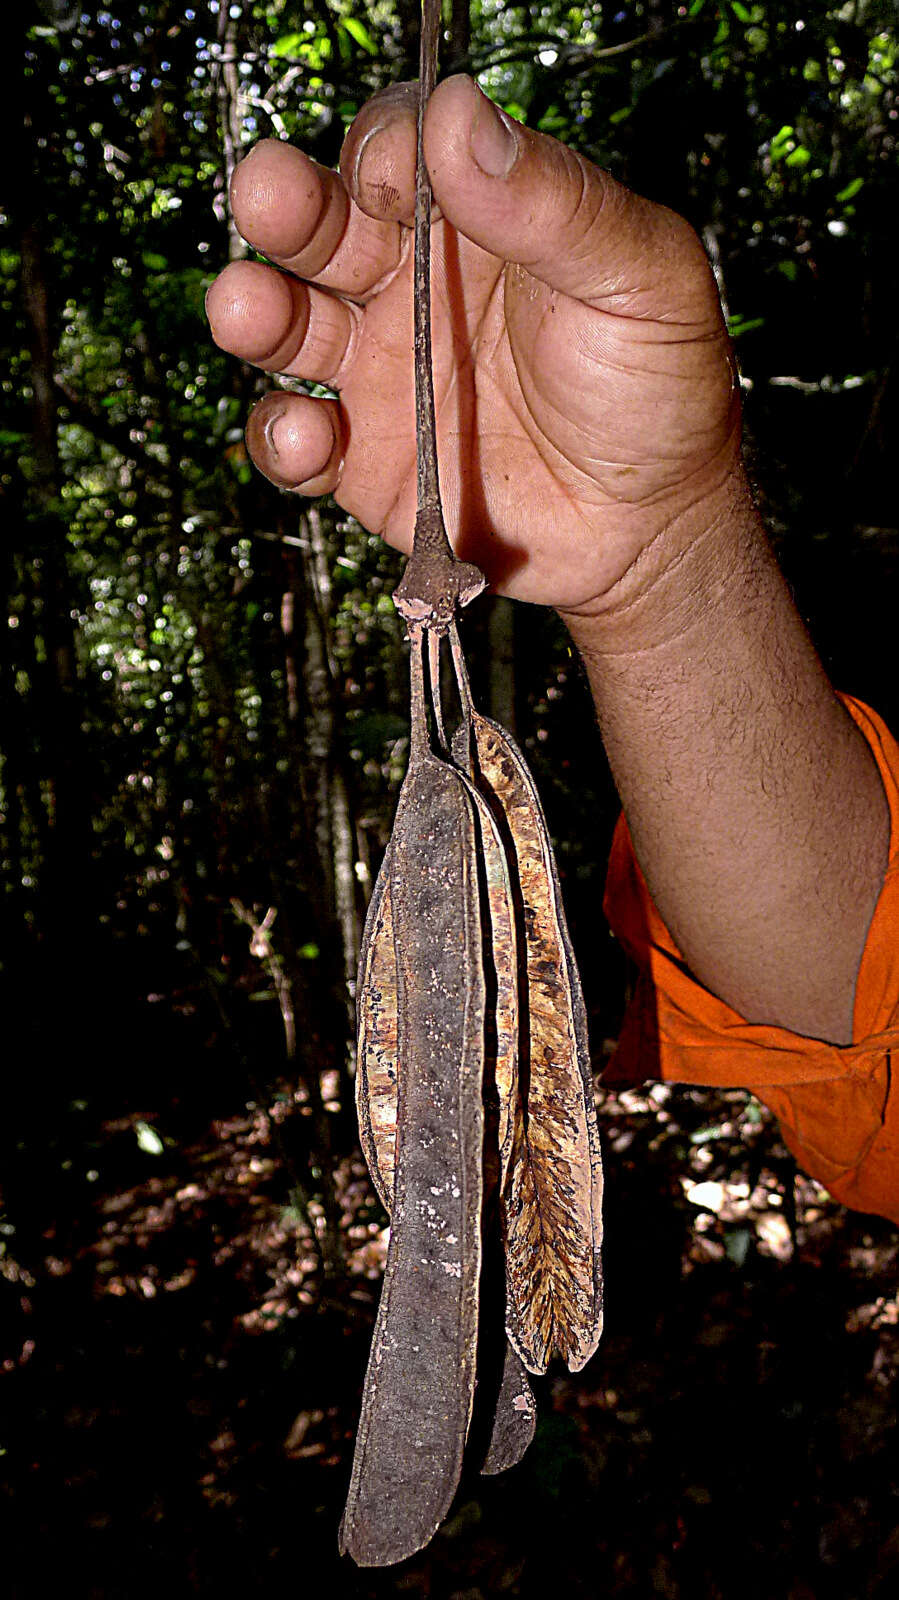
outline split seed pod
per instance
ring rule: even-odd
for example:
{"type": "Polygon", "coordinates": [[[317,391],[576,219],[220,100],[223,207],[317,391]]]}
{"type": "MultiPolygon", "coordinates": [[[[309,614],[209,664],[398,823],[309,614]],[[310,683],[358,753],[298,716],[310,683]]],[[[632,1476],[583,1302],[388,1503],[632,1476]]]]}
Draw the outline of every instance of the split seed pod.
{"type": "MultiPolygon", "coordinates": [[[[459,1476],[472,1404],[477,1343],[484,1179],[498,1198],[506,1265],[506,1353],[484,1472],[495,1473],[519,1461],[534,1433],[535,1407],[524,1368],[541,1373],[554,1353],[578,1370],[594,1351],[601,1329],[600,1217],[601,1173],[581,993],[565,924],[546,823],[523,758],[503,730],[474,711],[456,629],[449,631],[463,714],[449,761],[426,747],[421,629],[413,630],[413,751],[391,842],[369,907],[360,972],[357,1092],[361,1140],[377,1191],[392,1219],[390,1250],[366,1383],[342,1544],[361,1565],[382,1565],[401,1559],[428,1541],[449,1507],[459,1476]],[[484,1099],[495,1107],[485,1142],[484,1099]]],[[[434,650],[431,687],[437,725],[448,758],[439,707],[439,665],[434,650]]]]}
{"type": "Polygon", "coordinates": [[[455,742],[461,756],[469,761],[472,779],[498,819],[521,920],[518,1005],[520,1042],[517,1091],[505,1120],[512,1148],[503,1163],[502,1211],[506,1261],[506,1329],[527,1370],[541,1374],[553,1354],[564,1360],[573,1372],[581,1369],[596,1349],[602,1330],[601,1214],[602,1172],[582,990],[564,916],[557,869],[542,807],[525,760],[506,730],[474,710],[456,629],[451,630],[453,657],[466,716],[455,742]]]}
{"type": "MultiPolygon", "coordinates": [[[[480,1070],[481,1088],[497,1111],[481,1157],[492,1192],[500,1190],[506,1178],[512,1156],[518,1073],[518,967],[516,919],[504,844],[489,807],[462,771],[456,774],[474,810],[477,854],[471,865],[481,887],[483,971],[490,1005],[484,1020],[483,1055],[480,1070]]],[[[363,936],[359,980],[356,1094],[361,1146],[376,1190],[388,1215],[393,1215],[399,1096],[399,982],[392,893],[394,842],[390,845],[374,888],[363,936]]],[[[520,1460],[532,1439],[536,1423],[536,1407],[521,1360],[507,1344],[503,1356],[502,1375],[483,1473],[500,1473],[520,1460]]],[[[435,717],[442,734],[439,695],[434,696],[435,717]]],[[[439,673],[437,653],[431,652],[433,682],[439,673]]]]}

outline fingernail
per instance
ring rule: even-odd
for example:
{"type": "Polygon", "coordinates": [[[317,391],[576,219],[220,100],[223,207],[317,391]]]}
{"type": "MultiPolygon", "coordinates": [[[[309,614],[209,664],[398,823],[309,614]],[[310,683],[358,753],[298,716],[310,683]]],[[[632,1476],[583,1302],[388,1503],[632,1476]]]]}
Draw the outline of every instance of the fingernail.
{"type": "Polygon", "coordinates": [[[470,131],[470,149],[476,163],[488,176],[501,177],[508,175],[515,161],[518,151],[518,142],[512,121],[502,113],[480,90],[470,131]]]}
{"type": "Polygon", "coordinates": [[[293,438],[288,439],[284,437],[285,429],[281,426],[285,413],[284,408],[271,411],[263,425],[263,435],[273,456],[277,459],[280,454],[278,443],[279,436],[283,446],[294,442],[293,438]]]}
{"type": "Polygon", "coordinates": [[[356,153],[353,168],[353,188],[358,193],[361,185],[361,173],[364,157],[373,138],[382,131],[384,124],[379,122],[365,134],[356,153]]]}

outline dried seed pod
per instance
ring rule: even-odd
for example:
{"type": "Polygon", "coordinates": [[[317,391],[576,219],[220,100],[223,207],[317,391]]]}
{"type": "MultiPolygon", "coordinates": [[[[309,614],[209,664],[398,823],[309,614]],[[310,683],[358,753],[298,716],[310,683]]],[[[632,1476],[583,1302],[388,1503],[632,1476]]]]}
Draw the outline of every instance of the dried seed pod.
{"type": "MultiPolygon", "coordinates": [[[[359,970],[356,1099],[361,1145],[375,1188],[386,1211],[391,1214],[394,1180],[398,1086],[397,1049],[397,978],[388,850],[376,883],[365,924],[359,970]]],[[[483,932],[484,962],[491,993],[485,1071],[494,1081],[498,1110],[499,1170],[504,1181],[512,1153],[518,1048],[517,942],[511,888],[504,849],[495,823],[485,801],[459,773],[476,813],[478,855],[486,905],[483,932]]]]}
{"type": "Polygon", "coordinates": [[[498,1396],[489,1447],[481,1470],[484,1475],[495,1475],[517,1464],[522,1458],[533,1439],[536,1427],[536,1403],[525,1369],[516,1351],[507,1341],[500,1392],[498,1396]]]}
{"type": "MultiPolygon", "coordinates": [[[[476,811],[485,906],[484,931],[484,960],[490,994],[490,1010],[485,1065],[485,1092],[496,1093],[496,1137],[497,1179],[500,1189],[504,1185],[513,1151],[515,1108],[518,1096],[519,1008],[519,968],[518,939],[513,892],[505,846],[489,806],[463,769],[461,775],[476,811]]],[[[494,1162],[494,1150],[484,1153],[489,1167],[494,1162]]]]}
{"type": "MultiPolygon", "coordinates": [[[[374,888],[363,936],[359,982],[356,1098],[362,1147],[377,1192],[388,1214],[392,1213],[395,1171],[398,1085],[398,987],[391,890],[391,853],[389,849],[374,888]]],[[[518,1018],[516,933],[511,888],[503,845],[487,804],[460,774],[475,812],[478,841],[478,870],[482,888],[482,933],[484,970],[489,1002],[485,1025],[484,1081],[495,1090],[497,1148],[484,1156],[484,1166],[492,1171],[494,1184],[503,1182],[512,1154],[517,1077],[518,1018]]],[[[502,1379],[484,1472],[495,1473],[517,1463],[531,1442],[536,1424],[536,1406],[520,1360],[507,1344],[502,1379]]],[[[432,677],[436,683],[439,663],[432,651],[432,677]]]]}
{"type": "Polygon", "coordinates": [[[361,1146],[377,1193],[386,1212],[391,1214],[393,1203],[397,1109],[398,1029],[397,969],[390,884],[390,853],[388,849],[376,882],[363,931],[357,988],[357,1028],[356,1101],[361,1146]]]}
{"type": "Polygon", "coordinates": [[[518,997],[521,1010],[519,1077],[511,1162],[501,1198],[507,1260],[507,1334],[529,1371],[541,1373],[552,1355],[560,1355],[575,1372],[593,1355],[602,1330],[601,1218],[602,1170],[592,1089],[584,1003],[563,911],[558,875],[543,812],[529,770],[513,741],[498,724],[474,712],[457,635],[452,634],[453,658],[467,715],[473,778],[491,806],[504,836],[521,912],[524,980],[518,997]]]}
{"type": "MultiPolygon", "coordinates": [[[[428,1542],[449,1508],[459,1477],[473,1399],[478,1312],[483,1124],[482,1081],[485,1009],[481,916],[474,809],[458,773],[425,752],[419,737],[400,799],[390,852],[389,881],[397,971],[399,1079],[391,1239],[363,1397],[350,1489],[341,1530],[341,1546],[361,1565],[378,1566],[400,1561],[428,1542]]],[[[420,648],[413,642],[413,667],[419,674],[417,693],[420,711],[420,648]]]]}
{"type": "Polygon", "coordinates": [[[582,993],[564,918],[557,872],[542,811],[527,768],[510,738],[488,719],[476,717],[473,724],[481,774],[503,809],[513,843],[524,912],[527,983],[527,1059],[520,1062],[522,1091],[517,1100],[512,1160],[502,1199],[507,1255],[507,1330],[528,1369],[541,1373],[551,1353],[561,1356],[573,1372],[580,1369],[595,1351],[602,1330],[601,1221],[602,1175],[582,993]]]}
{"type": "MultiPolygon", "coordinates": [[[[389,1215],[392,1209],[398,1092],[397,977],[388,851],[376,883],[365,924],[359,970],[356,1100],[362,1149],[379,1198],[389,1215]]],[[[494,1079],[498,1108],[499,1169],[504,1179],[511,1158],[517,1081],[518,1018],[516,933],[506,859],[496,826],[483,798],[466,784],[478,825],[478,853],[489,917],[484,922],[484,955],[491,991],[486,1070],[494,1079]]]]}

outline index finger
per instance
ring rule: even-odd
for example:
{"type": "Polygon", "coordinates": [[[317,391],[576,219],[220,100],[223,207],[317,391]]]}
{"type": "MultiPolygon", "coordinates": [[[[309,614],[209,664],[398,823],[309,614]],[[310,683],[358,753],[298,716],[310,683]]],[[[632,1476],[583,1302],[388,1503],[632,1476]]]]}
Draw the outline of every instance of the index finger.
{"type": "Polygon", "coordinates": [[[291,145],[275,140],[262,140],[235,169],[231,183],[231,203],[237,228],[252,247],[295,275],[353,299],[365,300],[393,275],[403,255],[403,233],[396,221],[372,219],[353,203],[340,174],[325,168],[291,145]]]}
{"type": "Polygon", "coordinates": [[[406,81],[391,85],[375,94],[359,112],[348,131],[340,156],[340,170],[352,198],[357,206],[372,218],[395,220],[407,228],[412,226],[414,217],[419,86],[417,81],[406,81]]]}

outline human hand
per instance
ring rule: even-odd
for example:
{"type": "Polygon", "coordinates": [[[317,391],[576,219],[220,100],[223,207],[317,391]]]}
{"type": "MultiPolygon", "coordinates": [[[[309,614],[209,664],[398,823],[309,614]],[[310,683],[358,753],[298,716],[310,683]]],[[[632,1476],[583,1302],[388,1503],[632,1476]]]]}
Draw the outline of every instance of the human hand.
{"type": "MultiPolygon", "coordinates": [[[[481,566],[498,593],[554,606],[574,620],[602,610],[640,554],[739,474],[739,397],[713,277],[698,239],[682,218],[631,193],[559,142],[502,118],[469,79],[455,76],[437,86],[426,113],[425,153],[439,216],[432,230],[432,332],[440,473],[448,531],[459,554],[481,566]]],[[[254,262],[233,262],[209,289],[208,314],[217,344],[262,368],[326,384],[338,391],[338,401],[274,390],[255,407],[246,432],[252,460],[275,483],[311,496],[331,492],[341,506],[402,551],[411,547],[416,485],[412,345],[412,239],[417,85],[385,90],[361,110],[346,137],[338,176],[279,141],[261,141],[234,173],[231,202],[240,233],[282,271],[254,262]]]]}

